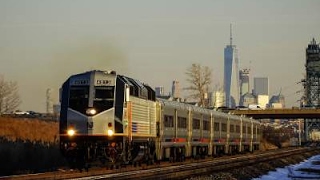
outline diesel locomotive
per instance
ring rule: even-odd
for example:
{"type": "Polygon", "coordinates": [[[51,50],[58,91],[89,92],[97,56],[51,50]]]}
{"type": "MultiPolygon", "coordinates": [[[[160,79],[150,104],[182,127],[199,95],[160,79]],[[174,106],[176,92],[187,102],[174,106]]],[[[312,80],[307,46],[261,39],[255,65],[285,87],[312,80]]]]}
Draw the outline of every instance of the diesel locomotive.
{"type": "Polygon", "coordinates": [[[231,154],[254,151],[259,149],[261,131],[259,122],[253,119],[221,112],[181,102],[157,98],[153,89],[149,86],[135,79],[109,71],[94,70],[70,76],[63,84],[60,90],[60,101],[61,105],[60,120],[60,148],[63,154],[69,161],[72,157],[83,158],[83,161],[88,162],[97,160],[103,163],[107,163],[112,165],[146,163],[151,164],[157,161],[183,161],[187,158],[205,158],[209,156],[218,156],[224,154],[231,154]]]}

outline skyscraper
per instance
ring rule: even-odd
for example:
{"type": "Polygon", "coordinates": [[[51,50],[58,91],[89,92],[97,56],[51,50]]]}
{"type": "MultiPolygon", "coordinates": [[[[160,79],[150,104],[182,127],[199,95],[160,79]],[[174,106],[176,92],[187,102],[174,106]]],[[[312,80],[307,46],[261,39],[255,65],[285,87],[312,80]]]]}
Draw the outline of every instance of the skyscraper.
{"type": "Polygon", "coordinates": [[[235,45],[232,44],[232,25],[230,25],[230,44],[225,47],[224,52],[224,90],[226,94],[226,101],[225,105],[228,107],[234,107],[238,105],[239,103],[239,95],[240,97],[239,88],[239,66],[238,51],[235,45]]]}
{"type": "Polygon", "coordinates": [[[159,87],[155,87],[155,91],[157,98],[159,96],[163,96],[164,94],[164,87],[160,86],[159,87]]]}
{"type": "Polygon", "coordinates": [[[244,96],[243,95],[250,92],[250,86],[249,82],[250,76],[249,77],[250,71],[250,69],[241,69],[239,75],[240,73],[240,96],[244,96]]]}
{"type": "Polygon", "coordinates": [[[254,80],[254,94],[257,95],[269,95],[269,82],[268,77],[255,77],[254,80]]]}
{"type": "Polygon", "coordinates": [[[225,93],[223,91],[217,90],[218,91],[211,92],[209,95],[210,99],[209,97],[209,107],[213,107],[216,108],[224,106],[225,99],[224,95],[225,97],[225,93]]]}
{"type": "Polygon", "coordinates": [[[180,94],[179,81],[174,80],[172,84],[172,97],[175,98],[180,98],[180,94]]]}

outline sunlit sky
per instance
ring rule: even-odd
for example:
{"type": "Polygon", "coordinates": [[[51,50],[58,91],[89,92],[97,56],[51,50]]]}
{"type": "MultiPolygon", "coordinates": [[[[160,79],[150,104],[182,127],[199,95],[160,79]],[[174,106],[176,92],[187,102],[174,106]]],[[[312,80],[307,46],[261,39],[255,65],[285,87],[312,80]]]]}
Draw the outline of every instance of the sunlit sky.
{"type": "Polygon", "coordinates": [[[281,93],[286,96],[286,105],[290,107],[299,105],[298,101],[303,94],[296,91],[302,90],[302,84],[296,84],[304,78],[305,49],[314,36],[318,43],[320,39],[320,0],[268,0],[264,1],[244,0],[76,0],[0,0],[0,72],[7,81],[16,81],[19,86],[19,92],[22,102],[20,109],[46,112],[46,90],[51,87],[53,100],[58,102],[58,94],[60,86],[70,75],[93,69],[107,70],[111,69],[115,70],[120,74],[128,75],[152,86],[164,86],[166,94],[170,91],[173,79],[180,81],[181,87],[186,87],[186,70],[194,62],[213,69],[212,88],[222,86],[223,80],[223,52],[225,47],[229,42],[229,25],[233,23],[233,42],[239,50],[240,68],[251,68],[251,77],[269,77],[270,96],[281,93]]]}

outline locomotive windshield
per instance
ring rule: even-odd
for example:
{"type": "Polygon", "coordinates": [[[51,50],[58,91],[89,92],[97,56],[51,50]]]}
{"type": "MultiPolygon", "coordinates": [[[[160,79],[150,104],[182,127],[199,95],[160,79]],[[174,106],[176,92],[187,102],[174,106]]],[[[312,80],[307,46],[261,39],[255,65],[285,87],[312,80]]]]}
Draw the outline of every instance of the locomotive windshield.
{"type": "Polygon", "coordinates": [[[114,106],[114,86],[108,86],[100,87],[102,86],[98,86],[96,87],[95,88],[95,95],[93,105],[93,107],[97,112],[98,113],[111,108],[114,106]]]}
{"type": "Polygon", "coordinates": [[[89,97],[89,86],[74,86],[70,88],[70,92],[69,105],[70,108],[77,111],[83,113],[84,115],[88,107],[89,97]]]}
{"type": "Polygon", "coordinates": [[[107,87],[96,87],[95,94],[95,99],[112,99],[113,101],[114,95],[114,88],[113,86],[109,86],[107,87]]]}

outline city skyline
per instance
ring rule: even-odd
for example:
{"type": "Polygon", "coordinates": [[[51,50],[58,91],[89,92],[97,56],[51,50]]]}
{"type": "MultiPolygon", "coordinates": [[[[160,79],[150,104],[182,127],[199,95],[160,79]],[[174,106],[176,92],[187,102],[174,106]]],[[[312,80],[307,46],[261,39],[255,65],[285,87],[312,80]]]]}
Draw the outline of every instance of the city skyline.
{"type": "Polygon", "coordinates": [[[70,1],[43,1],[39,0],[21,1],[1,0],[0,5],[0,72],[7,81],[17,81],[22,102],[20,109],[46,112],[46,89],[51,88],[54,104],[59,100],[59,89],[62,84],[70,75],[94,69],[109,70],[115,70],[119,73],[137,79],[154,87],[161,84],[165,90],[170,90],[173,78],[179,81],[181,89],[187,86],[185,72],[192,63],[198,63],[213,69],[212,87],[223,85],[223,63],[224,57],[223,50],[229,39],[229,25],[233,24],[234,43],[239,49],[240,69],[249,68],[251,77],[269,77],[270,85],[270,96],[277,93],[281,90],[286,99],[287,107],[299,106],[299,100],[304,93],[296,93],[303,89],[300,80],[304,79],[306,58],[305,49],[313,37],[318,43],[320,39],[320,13],[318,9],[320,1],[313,1],[285,0],[281,2],[274,0],[260,2],[247,0],[213,1],[205,0],[200,2],[191,0],[163,1],[142,0],[132,1],[120,1],[80,0],[76,2],[70,1]]]}

